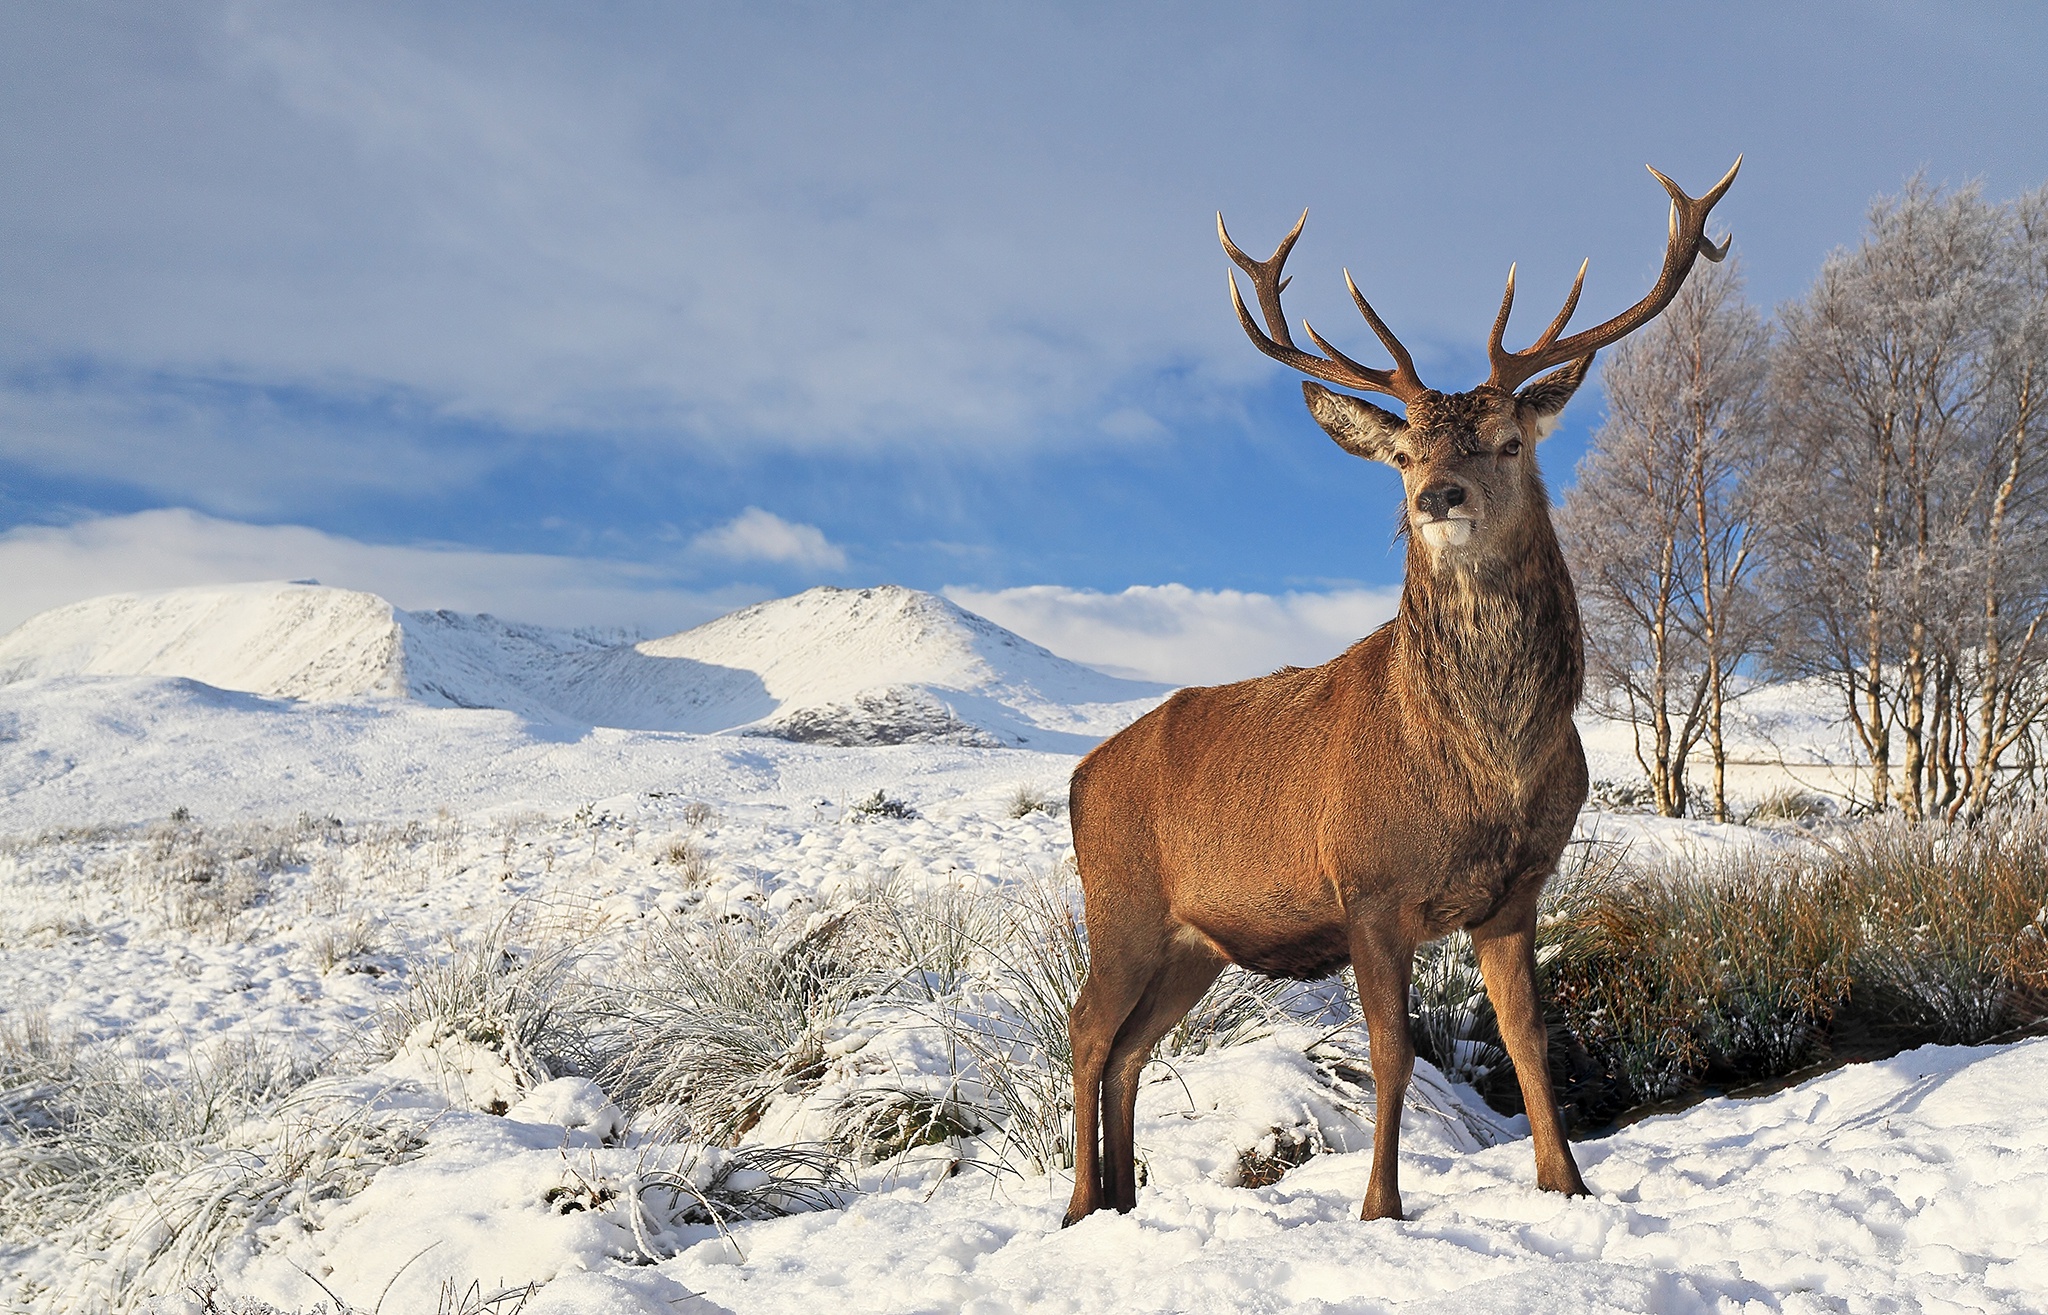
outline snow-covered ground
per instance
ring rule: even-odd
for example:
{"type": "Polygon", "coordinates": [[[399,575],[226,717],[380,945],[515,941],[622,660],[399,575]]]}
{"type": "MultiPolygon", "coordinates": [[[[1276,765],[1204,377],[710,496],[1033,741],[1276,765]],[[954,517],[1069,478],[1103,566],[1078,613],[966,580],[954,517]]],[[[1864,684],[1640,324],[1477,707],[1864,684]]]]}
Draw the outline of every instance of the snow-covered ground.
{"type": "MultiPolygon", "coordinates": [[[[319,1162],[291,1193],[217,1192],[217,1307],[245,1299],[305,1310],[338,1297],[359,1310],[437,1311],[444,1295],[538,1287],[525,1311],[972,1311],[2041,1311],[2048,1305],[2048,1135],[2036,1104],[2048,1078],[2048,1044],[1921,1050],[1830,1074],[1765,1099],[1712,1102],[1576,1146],[1593,1198],[1538,1194],[1524,1131],[1425,1066],[1403,1123],[1404,1222],[1359,1223],[1375,1110],[1357,1030],[1272,1026],[1149,1069],[1138,1134],[1149,1177],[1135,1214],[1057,1227],[1070,1184],[985,1126],[901,1148],[854,1170],[835,1207],[714,1228],[662,1183],[707,1185],[732,1162],[626,1119],[581,1078],[545,1082],[488,1042],[390,1026],[438,970],[480,946],[571,947],[582,979],[626,975],[674,927],[797,928],[878,888],[933,898],[953,889],[1003,901],[1058,881],[1070,840],[1058,802],[1073,755],[945,742],[846,748],[767,737],[580,726],[562,716],[440,706],[402,688],[302,697],[227,691],[185,673],[91,674],[82,658],[0,684],[0,1025],[47,1031],[179,1088],[238,1054],[286,1055],[326,1073],[280,1106],[223,1133],[204,1168],[319,1162]],[[914,807],[916,818],[857,811],[877,789],[914,807]]],[[[858,1008],[834,1025],[815,1072],[774,1101],[743,1141],[754,1149],[818,1137],[854,1096],[991,1081],[986,1056],[902,1001],[858,1008]]],[[[150,1253],[196,1179],[188,1169],[109,1206],[97,1231],[62,1230],[0,1256],[1,1308],[92,1309],[111,1277],[150,1253]]],[[[924,647],[865,658],[879,679],[777,670],[773,657],[807,650],[770,615],[697,634],[691,659],[767,674],[770,689],[840,685],[805,706],[857,706],[863,690],[900,684],[924,647]]],[[[1104,703],[1089,684],[969,626],[985,668],[954,690],[1033,688],[1045,706],[1104,703]]],[[[1757,838],[1737,828],[1588,813],[1582,831],[1648,849],[1691,850],[1757,838]]],[[[267,660],[259,628],[245,647],[244,671],[267,660]]],[[[197,1297],[172,1286],[162,1308],[197,1309],[197,1297]]],[[[1102,708],[1063,723],[1107,731],[1102,708]]],[[[323,631],[346,658],[348,626],[323,631]]]]}

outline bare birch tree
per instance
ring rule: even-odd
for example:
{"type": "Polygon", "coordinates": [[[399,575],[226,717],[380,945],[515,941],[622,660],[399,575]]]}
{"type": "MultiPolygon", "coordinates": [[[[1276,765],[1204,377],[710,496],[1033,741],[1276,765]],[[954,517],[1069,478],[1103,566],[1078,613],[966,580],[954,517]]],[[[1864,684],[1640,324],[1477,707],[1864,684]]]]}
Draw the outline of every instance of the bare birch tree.
{"type": "Polygon", "coordinates": [[[1637,757],[1650,779],[1658,812],[1682,816],[1693,794],[1686,761],[1704,737],[1712,759],[1712,815],[1728,818],[1724,713],[1734,675],[1758,644],[1762,618],[1753,582],[1759,568],[1756,472],[1761,462],[1768,333],[1761,316],[1743,298],[1741,273],[1733,263],[1699,272],[1653,326],[1618,348],[1602,373],[1609,411],[1559,516],[1559,531],[1574,565],[1587,618],[1588,664],[1596,699],[1635,728],[1637,757]]]}

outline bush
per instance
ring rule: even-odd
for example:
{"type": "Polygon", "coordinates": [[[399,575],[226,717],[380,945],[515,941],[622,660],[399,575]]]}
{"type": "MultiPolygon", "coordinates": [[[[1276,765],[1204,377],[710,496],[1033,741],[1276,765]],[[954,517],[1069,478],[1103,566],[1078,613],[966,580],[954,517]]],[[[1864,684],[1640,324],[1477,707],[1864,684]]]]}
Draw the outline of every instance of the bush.
{"type": "Polygon", "coordinates": [[[147,834],[148,843],[129,858],[128,876],[132,893],[140,898],[141,912],[174,930],[228,939],[238,932],[240,916],[266,899],[273,876],[301,863],[298,847],[301,837],[296,828],[247,825],[210,830],[184,820],[153,826],[147,834]]]}
{"type": "Polygon", "coordinates": [[[1419,948],[1411,976],[1410,1007],[1411,1030],[1418,1053],[1451,1078],[1484,1090],[1504,1067],[1506,1055],[1469,936],[1456,931],[1446,938],[1419,948]]]}
{"type": "Polygon", "coordinates": [[[1590,782],[1587,806],[1609,812],[1620,813],[1647,813],[1655,810],[1655,794],[1650,781],[1639,778],[1625,781],[1597,779],[1590,782]]]}
{"type": "Polygon", "coordinates": [[[1928,1041],[1976,1042],[2048,1012],[2048,824],[2037,814],[1985,822],[1973,828],[1867,822],[1829,847],[1738,851],[1705,866],[1562,877],[1548,894],[1540,934],[1546,999],[1558,1032],[1551,1066],[1587,1118],[1598,1120],[1628,1105],[1665,1099],[1702,1080],[1737,1081],[1781,1076],[1828,1055],[1841,1027],[1876,1036],[1888,1050],[1928,1041]]]}
{"type": "Polygon", "coordinates": [[[193,1056],[182,1073],[75,1047],[30,1023],[0,1036],[0,1238],[29,1245],[59,1242],[79,1257],[62,1292],[44,1292],[61,1309],[127,1309],[145,1294],[176,1290],[201,1278],[223,1246],[269,1220],[359,1190],[380,1167],[407,1158],[423,1143],[402,1114],[371,1114],[359,1101],[327,1096],[296,1058],[248,1044],[217,1046],[193,1056]]]}
{"type": "Polygon", "coordinates": [[[713,874],[709,856],[700,843],[684,835],[671,838],[658,849],[655,862],[675,869],[685,889],[696,889],[708,884],[713,874]]]}
{"type": "Polygon", "coordinates": [[[1979,1041],[2048,1010],[2048,816],[2033,814],[1984,822],[1972,828],[1875,823],[1844,839],[1833,862],[1857,899],[1860,915],[1854,965],[1858,991],[1866,1006],[1890,1023],[1926,1030],[1945,1043],[1979,1041]]]}
{"type": "Polygon", "coordinates": [[[850,805],[847,816],[848,820],[858,823],[879,819],[913,820],[919,817],[918,812],[907,802],[890,796],[882,789],[878,788],[870,795],[850,805]]]}
{"type": "Polygon", "coordinates": [[[1742,820],[1745,825],[1765,825],[1779,823],[1803,825],[1835,816],[1838,810],[1834,801],[1823,795],[1795,787],[1785,787],[1769,793],[1757,800],[1744,815],[1742,820]]]}
{"type": "Polygon", "coordinates": [[[1013,894],[999,895],[1003,937],[984,946],[990,965],[983,982],[972,982],[949,1006],[945,1017],[954,1041],[969,1054],[990,1103],[989,1113],[1012,1157],[1040,1172],[1072,1167],[1072,1055],[1067,1018],[1088,970],[1088,949],[1077,906],[1078,885],[1069,866],[1053,875],[1030,878],[1013,894]]]}

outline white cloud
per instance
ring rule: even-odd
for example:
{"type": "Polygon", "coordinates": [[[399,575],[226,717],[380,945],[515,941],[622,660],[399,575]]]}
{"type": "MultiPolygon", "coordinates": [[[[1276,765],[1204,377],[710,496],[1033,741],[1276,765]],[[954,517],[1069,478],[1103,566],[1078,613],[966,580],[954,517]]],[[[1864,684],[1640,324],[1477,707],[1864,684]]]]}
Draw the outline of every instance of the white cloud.
{"type": "Polygon", "coordinates": [[[765,596],[757,590],[694,591],[677,587],[659,568],[597,559],[371,544],[299,526],[260,526],[211,518],[183,508],[88,520],[63,527],[19,527],[0,535],[0,634],[41,610],[101,594],[242,581],[315,578],[325,584],[374,592],[405,608],[491,612],[508,618],[564,626],[620,626],[658,635],[693,625],[765,596]]]}
{"type": "Polygon", "coordinates": [[[750,506],[731,522],[697,536],[691,543],[694,550],[734,561],[784,564],[811,568],[843,570],[848,563],[843,549],[829,542],[823,532],[814,526],[786,521],[772,513],[750,506]]]}
{"type": "Polygon", "coordinates": [[[1039,585],[991,591],[951,586],[944,591],[950,599],[1069,658],[1113,672],[1181,684],[1218,683],[1262,674],[1287,664],[1312,665],[1331,658],[1395,614],[1398,589],[1355,589],[1273,595],[1225,590],[1197,590],[1178,584],[1131,587],[1117,594],[1039,585]]]}

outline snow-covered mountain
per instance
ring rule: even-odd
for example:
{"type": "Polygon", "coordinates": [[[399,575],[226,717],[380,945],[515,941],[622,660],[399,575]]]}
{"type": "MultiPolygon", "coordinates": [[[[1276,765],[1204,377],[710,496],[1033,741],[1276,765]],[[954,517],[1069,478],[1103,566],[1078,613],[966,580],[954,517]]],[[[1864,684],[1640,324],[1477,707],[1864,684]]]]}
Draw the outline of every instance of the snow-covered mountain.
{"type": "Polygon", "coordinates": [[[847,745],[935,742],[1080,752],[1151,706],[1168,687],[1113,677],[1066,660],[936,595],[894,586],[855,590],[822,588],[738,611],[691,630],[637,644],[447,611],[408,612],[375,595],[305,583],[262,583],[99,597],[38,615],[0,640],[0,684],[78,675],[181,677],[225,689],[311,701],[390,697],[441,706],[505,709],[539,722],[645,730],[766,734],[807,742],[847,745]]]}

